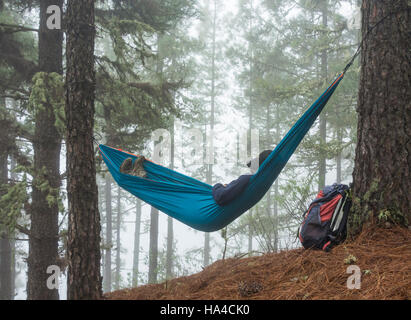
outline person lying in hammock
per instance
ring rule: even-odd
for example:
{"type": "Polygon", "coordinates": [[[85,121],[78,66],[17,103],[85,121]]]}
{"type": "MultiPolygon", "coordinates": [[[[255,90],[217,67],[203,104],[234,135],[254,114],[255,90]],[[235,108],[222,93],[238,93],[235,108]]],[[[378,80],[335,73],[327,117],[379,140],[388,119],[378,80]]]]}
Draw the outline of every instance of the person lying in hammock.
{"type": "MultiPolygon", "coordinates": [[[[244,191],[247,186],[252,174],[245,174],[247,175],[242,175],[237,179],[232,181],[228,184],[224,184],[218,183],[213,186],[212,193],[213,197],[217,204],[223,206],[228,204],[236,198],[244,191]]],[[[273,150],[265,150],[259,154],[258,161],[260,166],[264,161],[270,154],[273,150]]],[[[256,159],[252,160],[247,163],[247,165],[251,170],[251,165],[252,161],[257,161],[257,157],[256,159]]]]}
{"type": "MultiPolygon", "coordinates": [[[[247,186],[252,174],[248,174],[242,175],[237,179],[232,181],[228,184],[224,184],[218,183],[213,186],[212,190],[212,194],[216,203],[222,206],[227,205],[241,194],[247,186]]],[[[133,162],[132,158],[126,158],[123,162],[120,167],[120,172],[122,173],[140,177],[145,178],[147,177],[147,173],[144,168],[143,164],[145,160],[144,156],[140,156],[133,162]]],[[[258,158],[251,160],[246,164],[251,170],[251,165],[253,161],[258,161],[260,166],[270,154],[272,150],[265,150],[259,154],[258,158]]]]}

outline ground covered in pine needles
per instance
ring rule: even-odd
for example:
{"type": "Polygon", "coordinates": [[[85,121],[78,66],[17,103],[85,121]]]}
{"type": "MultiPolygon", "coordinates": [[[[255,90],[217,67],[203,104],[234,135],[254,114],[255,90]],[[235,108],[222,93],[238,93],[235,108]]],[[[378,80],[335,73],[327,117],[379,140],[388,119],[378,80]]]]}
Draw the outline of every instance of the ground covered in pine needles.
{"type": "Polygon", "coordinates": [[[232,258],[215,262],[199,273],[174,279],[161,284],[139,286],[135,288],[116,291],[105,295],[105,299],[119,300],[204,299],[210,300],[219,299],[348,299],[411,299],[411,230],[398,227],[385,228],[383,229],[374,227],[362,232],[360,236],[353,242],[346,242],[336,247],[332,251],[327,253],[321,251],[298,249],[248,258],[232,258]],[[357,265],[361,271],[361,289],[347,289],[347,279],[352,275],[347,273],[348,265],[357,265]]]}

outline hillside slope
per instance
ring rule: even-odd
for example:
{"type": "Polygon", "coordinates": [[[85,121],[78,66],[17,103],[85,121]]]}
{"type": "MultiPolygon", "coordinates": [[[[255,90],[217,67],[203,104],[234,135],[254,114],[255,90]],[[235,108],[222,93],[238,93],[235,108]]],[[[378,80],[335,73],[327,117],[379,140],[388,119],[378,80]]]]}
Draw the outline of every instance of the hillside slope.
{"type": "Polygon", "coordinates": [[[120,299],[133,300],[147,299],[151,300],[166,299],[326,299],[411,299],[411,230],[403,228],[393,227],[388,229],[374,228],[365,231],[353,242],[347,242],[336,247],[329,253],[311,250],[298,249],[260,256],[240,259],[233,258],[215,262],[199,273],[185,277],[177,278],[162,284],[146,285],[135,288],[116,291],[105,295],[105,299],[120,299]],[[347,268],[350,264],[354,264],[361,268],[361,289],[347,289],[347,279],[351,276],[347,272],[347,268]]]}

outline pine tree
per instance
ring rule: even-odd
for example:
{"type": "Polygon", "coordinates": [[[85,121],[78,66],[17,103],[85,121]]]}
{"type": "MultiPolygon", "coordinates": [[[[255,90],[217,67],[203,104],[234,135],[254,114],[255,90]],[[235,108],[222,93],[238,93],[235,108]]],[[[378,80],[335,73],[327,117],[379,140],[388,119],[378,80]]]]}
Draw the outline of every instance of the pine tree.
{"type": "Polygon", "coordinates": [[[140,235],[141,217],[141,213],[142,209],[141,206],[141,202],[140,198],[135,200],[136,206],[135,224],[134,239],[133,260],[133,265],[132,282],[132,286],[135,287],[138,285],[139,266],[140,250],[140,235]]]}
{"type": "Polygon", "coordinates": [[[100,218],[98,208],[98,197],[93,142],[95,81],[94,54],[95,26],[93,0],[69,0],[67,10],[67,66],[66,77],[67,85],[66,100],[67,142],[67,161],[68,179],[67,184],[69,208],[69,223],[67,248],[68,252],[68,281],[67,296],[69,300],[88,299],[99,299],[102,295],[102,281],[100,271],[100,218]]]}
{"type": "MultiPolygon", "coordinates": [[[[11,267],[12,255],[10,238],[12,234],[7,226],[0,224],[0,300],[12,300],[12,278],[11,267]]],[[[6,186],[8,182],[8,147],[9,143],[2,140],[10,138],[6,130],[11,126],[7,124],[10,120],[6,118],[5,107],[5,99],[0,97],[0,147],[0,198],[6,194],[6,186]]]]}
{"type": "Polygon", "coordinates": [[[158,267],[158,232],[159,214],[159,210],[151,206],[150,219],[150,229],[149,233],[150,235],[149,254],[149,258],[148,283],[150,284],[157,283],[158,267]]]}
{"type": "Polygon", "coordinates": [[[35,29],[22,27],[20,17],[13,12],[10,7],[14,5],[11,0],[6,3],[2,2],[0,10],[0,44],[2,48],[0,52],[0,71],[1,75],[0,86],[0,120],[1,124],[0,153],[1,182],[0,187],[0,270],[0,299],[14,300],[15,260],[15,242],[13,238],[19,233],[29,234],[29,230],[16,221],[21,218],[27,195],[27,188],[26,181],[19,181],[14,172],[17,158],[20,167],[28,171],[31,162],[27,154],[23,154],[20,147],[16,142],[17,137],[27,139],[32,139],[29,125],[24,125],[19,118],[20,114],[25,113],[19,107],[21,102],[27,101],[29,94],[24,87],[29,84],[37,66],[33,61],[34,57],[33,51],[34,36],[27,31],[35,31],[35,29]],[[8,158],[11,158],[10,171],[10,181],[7,176],[8,168],[8,158]]]}
{"type": "Polygon", "coordinates": [[[62,10],[62,1],[46,0],[40,2],[40,18],[38,50],[39,54],[39,71],[33,79],[38,90],[46,91],[45,95],[50,97],[46,100],[42,100],[40,95],[36,96],[37,90],[32,90],[31,99],[33,103],[35,127],[33,141],[34,159],[33,186],[31,210],[31,221],[29,247],[28,268],[27,298],[31,300],[44,299],[59,299],[58,289],[50,289],[46,286],[48,277],[47,270],[48,266],[57,264],[58,254],[58,219],[59,209],[58,204],[59,190],[61,181],[60,174],[60,153],[62,136],[56,125],[59,109],[61,109],[61,92],[52,92],[52,86],[61,87],[62,79],[58,76],[63,74],[63,35],[62,30],[47,28],[47,8],[52,5],[56,5],[62,10]]]}
{"type": "Polygon", "coordinates": [[[376,223],[380,222],[397,223],[408,225],[411,220],[411,201],[410,184],[411,152],[409,140],[411,133],[409,124],[411,120],[411,65],[410,46],[411,40],[409,31],[411,20],[409,2],[404,0],[396,1],[381,1],[363,0],[362,7],[362,29],[363,41],[361,60],[361,77],[357,108],[358,116],[357,142],[353,178],[353,212],[349,220],[349,231],[353,236],[358,233],[366,222],[376,223]]]}

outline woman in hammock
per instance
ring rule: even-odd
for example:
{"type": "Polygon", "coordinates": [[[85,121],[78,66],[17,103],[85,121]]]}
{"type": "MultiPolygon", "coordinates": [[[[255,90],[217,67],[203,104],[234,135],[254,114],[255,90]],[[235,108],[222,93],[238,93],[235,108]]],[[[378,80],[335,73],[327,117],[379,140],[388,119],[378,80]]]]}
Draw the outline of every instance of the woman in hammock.
{"type": "MultiPolygon", "coordinates": [[[[247,185],[252,174],[248,174],[242,175],[237,179],[232,181],[228,184],[224,184],[218,183],[213,186],[212,193],[216,203],[222,206],[226,205],[232,201],[243,192],[247,185]]],[[[141,177],[146,178],[147,174],[144,168],[143,164],[146,159],[142,156],[141,156],[133,162],[131,158],[126,158],[120,167],[120,172],[123,173],[141,177]]],[[[268,157],[272,150],[265,150],[259,154],[259,157],[248,162],[247,165],[253,171],[251,164],[258,160],[259,166],[263,163],[266,158],[268,157]]]]}
{"type": "MultiPolygon", "coordinates": [[[[213,186],[212,192],[215,202],[221,206],[227,205],[236,198],[244,191],[247,186],[252,174],[245,174],[247,175],[242,175],[237,179],[232,181],[228,184],[224,184],[218,183],[213,186]]],[[[263,163],[265,159],[269,156],[272,150],[265,150],[259,154],[259,157],[252,160],[247,163],[247,166],[253,171],[251,164],[258,160],[259,166],[263,163]]]]}

